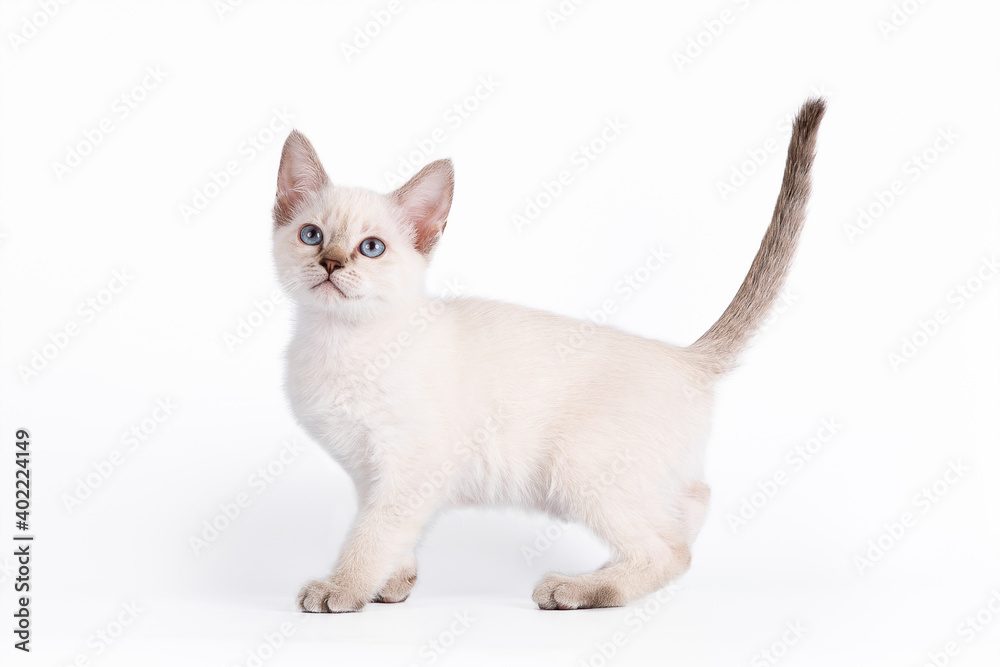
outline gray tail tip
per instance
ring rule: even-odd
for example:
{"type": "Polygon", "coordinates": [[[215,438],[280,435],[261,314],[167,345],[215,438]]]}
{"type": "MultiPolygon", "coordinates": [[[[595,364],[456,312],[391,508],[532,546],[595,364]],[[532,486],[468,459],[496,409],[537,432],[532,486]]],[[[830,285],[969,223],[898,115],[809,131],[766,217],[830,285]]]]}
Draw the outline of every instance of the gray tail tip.
{"type": "Polygon", "coordinates": [[[825,113],[826,109],[826,99],[822,97],[811,97],[804,102],[797,115],[794,123],[796,132],[802,133],[808,136],[813,134],[817,128],[825,113]]]}

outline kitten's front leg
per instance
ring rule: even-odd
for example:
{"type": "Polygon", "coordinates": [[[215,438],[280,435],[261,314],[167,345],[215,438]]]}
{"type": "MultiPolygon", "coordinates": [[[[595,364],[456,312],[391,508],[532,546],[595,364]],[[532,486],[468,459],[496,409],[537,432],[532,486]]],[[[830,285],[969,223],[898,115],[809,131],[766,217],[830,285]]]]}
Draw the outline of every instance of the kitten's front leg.
{"type": "MultiPolygon", "coordinates": [[[[328,578],[309,582],[299,593],[298,606],[304,612],[344,612],[360,610],[366,603],[379,597],[384,588],[401,570],[394,572],[401,563],[405,566],[420,533],[434,506],[431,502],[426,502],[418,511],[387,501],[370,501],[360,513],[352,528],[333,572],[328,578]]],[[[411,588],[416,575],[415,560],[412,565],[412,575],[406,575],[411,588]]],[[[385,601],[402,601],[404,597],[385,601]]]]}
{"type": "Polygon", "coordinates": [[[416,582],[417,577],[416,560],[412,552],[396,569],[371,602],[382,603],[397,603],[406,601],[416,582]]]}

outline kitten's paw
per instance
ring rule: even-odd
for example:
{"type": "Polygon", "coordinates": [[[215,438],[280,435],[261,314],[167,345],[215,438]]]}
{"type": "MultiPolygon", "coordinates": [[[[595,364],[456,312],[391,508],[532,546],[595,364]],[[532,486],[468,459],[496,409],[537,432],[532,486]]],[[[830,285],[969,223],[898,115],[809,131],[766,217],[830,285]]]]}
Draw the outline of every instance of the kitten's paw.
{"type": "Polygon", "coordinates": [[[541,609],[555,610],[559,608],[554,596],[554,592],[557,587],[563,583],[569,580],[569,577],[553,573],[546,576],[533,592],[532,599],[541,609]]]}
{"type": "Polygon", "coordinates": [[[372,602],[381,603],[398,603],[406,600],[415,584],[417,577],[416,569],[411,567],[406,567],[396,572],[386,583],[378,594],[373,598],[372,602]]]}
{"type": "Polygon", "coordinates": [[[546,576],[536,588],[532,596],[533,601],[542,609],[551,610],[565,610],[621,606],[627,602],[615,587],[604,582],[591,582],[582,577],[570,577],[554,573],[546,576]]]}
{"type": "Polygon", "coordinates": [[[297,600],[299,609],[304,612],[327,613],[334,612],[334,613],[358,611],[365,605],[366,601],[346,594],[328,580],[313,580],[305,585],[300,592],[297,600]]]}

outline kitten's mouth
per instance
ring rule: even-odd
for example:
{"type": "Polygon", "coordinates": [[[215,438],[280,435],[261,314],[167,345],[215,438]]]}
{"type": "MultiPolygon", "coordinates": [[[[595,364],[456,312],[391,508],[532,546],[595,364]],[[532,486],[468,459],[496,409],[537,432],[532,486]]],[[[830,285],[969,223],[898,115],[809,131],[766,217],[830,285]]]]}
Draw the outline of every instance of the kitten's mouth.
{"type": "Polygon", "coordinates": [[[348,300],[353,300],[360,297],[352,297],[343,292],[338,286],[329,279],[325,279],[312,287],[313,290],[319,289],[325,286],[331,288],[341,297],[348,300]]]}

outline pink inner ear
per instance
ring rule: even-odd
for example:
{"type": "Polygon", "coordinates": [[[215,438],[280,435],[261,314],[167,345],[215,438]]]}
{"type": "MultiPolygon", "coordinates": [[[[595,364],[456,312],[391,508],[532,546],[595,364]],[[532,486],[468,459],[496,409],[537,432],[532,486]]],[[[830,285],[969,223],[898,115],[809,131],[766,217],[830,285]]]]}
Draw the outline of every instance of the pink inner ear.
{"type": "Polygon", "coordinates": [[[280,225],[289,222],[294,216],[296,208],[310,195],[318,191],[328,183],[329,179],[313,147],[306,137],[294,129],[286,141],[282,151],[277,182],[277,193],[274,211],[275,222],[280,225]]]}
{"type": "Polygon", "coordinates": [[[403,211],[406,223],[415,230],[415,246],[418,251],[426,255],[432,250],[445,227],[452,202],[454,183],[454,171],[450,160],[439,160],[426,166],[393,194],[403,211]]]}

